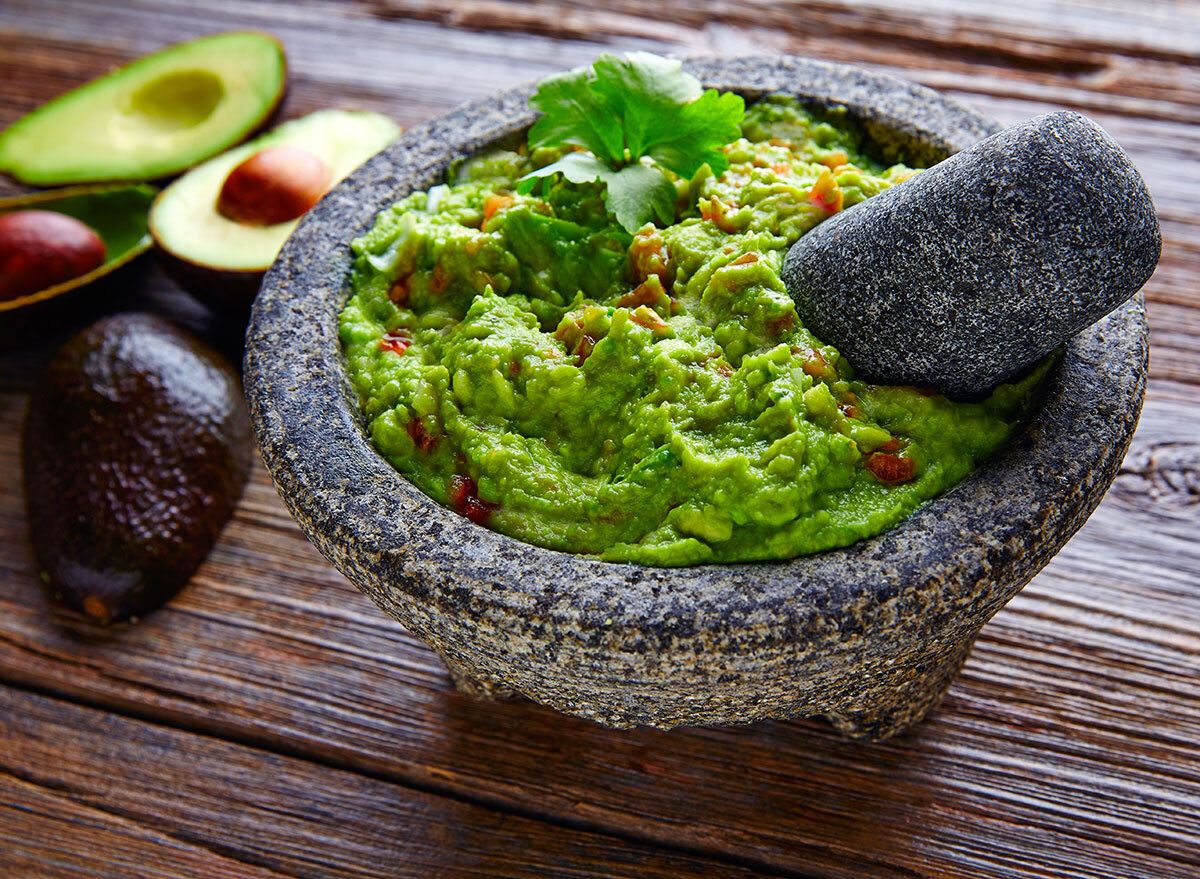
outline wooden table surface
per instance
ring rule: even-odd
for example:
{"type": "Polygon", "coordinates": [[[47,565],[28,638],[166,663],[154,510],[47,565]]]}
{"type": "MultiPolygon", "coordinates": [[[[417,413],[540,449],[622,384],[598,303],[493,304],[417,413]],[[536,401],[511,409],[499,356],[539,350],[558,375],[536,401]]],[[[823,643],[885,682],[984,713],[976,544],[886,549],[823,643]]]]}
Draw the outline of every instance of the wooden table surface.
{"type": "MultiPolygon", "coordinates": [[[[38,587],[24,519],[18,435],[31,379],[71,326],[46,323],[0,356],[0,876],[453,877],[1200,877],[1200,6],[1184,2],[1065,2],[957,0],[951,13],[931,0],[648,3],[616,0],[601,7],[563,0],[374,0],[277,4],[253,0],[5,0],[0,5],[0,126],[101,71],[170,42],[221,29],[253,26],[280,36],[291,60],[288,118],[328,105],[367,106],[412,126],[467,99],[590,60],[602,50],[638,48],[681,54],[793,53],[864,65],[942,89],[1008,124],[1060,106],[1091,114],[1118,138],[1146,177],[1160,212],[1165,243],[1159,270],[1146,288],[1153,343],[1145,413],[1125,465],[1102,506],[1064,551],[986,629],[943,705],[919,728],[878,746],[843,741],[821,720],[764,723],[746,728],[610,731],[524,701],[480,704],[458,694],[435,656],[359,594],[304,540],[259,466],[222,541],[178,599],[138,624],[95,630],[53,616],[38,587]]],[[[148,261],[144,280],[129,282],[134,303],[170,315],[235,350],[238,327],[187,299],[148,261]]]]}

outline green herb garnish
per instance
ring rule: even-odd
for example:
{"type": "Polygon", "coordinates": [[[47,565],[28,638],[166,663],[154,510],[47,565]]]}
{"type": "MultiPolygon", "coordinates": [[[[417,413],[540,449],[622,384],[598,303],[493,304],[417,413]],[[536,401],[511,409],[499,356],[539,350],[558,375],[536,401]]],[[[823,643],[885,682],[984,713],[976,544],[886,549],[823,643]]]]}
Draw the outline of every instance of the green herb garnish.
{"type": "Polygon", "coordinates": [[[681,62],[644,52],[631,52],[623,58],[602,54],[590,68],[582,68],[544,79],[528,103],[544,114],[531,128],[528,140],[532,148],[574,146],[583,148],[521,178],[518,189],[525,193],[532,191],[540,179],[561,173],[571,183],[598,181],[606,184],[605,205],[625,230],[632,233],[654,217],[663,225],[673,222],[676,190],[662,169],[689,179],[705,164],[717,175],[729,166],[721,146],[739,137],[745,102],[739,95],[703,89],[696,78],[681,71],[681,62]]]}

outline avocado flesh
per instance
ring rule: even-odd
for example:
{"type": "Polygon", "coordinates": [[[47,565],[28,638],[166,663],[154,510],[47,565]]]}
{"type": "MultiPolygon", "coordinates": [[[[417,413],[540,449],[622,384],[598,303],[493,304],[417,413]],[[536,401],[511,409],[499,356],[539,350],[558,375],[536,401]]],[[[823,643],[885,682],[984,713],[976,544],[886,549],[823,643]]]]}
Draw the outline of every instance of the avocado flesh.
{"type": "Polygon", "coordinates": [[[40,185],[121,180],[148,180],[175,174],[241,141],[265,121],[281,99],[286,82],[286,65],[282,48],[274,38],[257,32],[234,32],[219,34],[168,47],[91,82],[48,103],[17,121],[0,135],[0,169],[26,183],[40,185]]]}
{"type": "Polygon", "coordinates": [[[304,149],[324,160],[331,170],[331,187],[398,136],[400,129],[392,120],[375,113],[363,111],[323,110],[286,123],[260,137],[212,159],[177,180],[162,192],[150,212],[150,227],[157,244],[170,255],[190,263],[228,271],[261,272],[268,268],[301,218],[268,226],[247,225],[223,217],[217,210],[217,198],[229,173],[250,156],[270,146],[289,145],[304,149]]]}
{"type": "Polygon", "coordinates": [[[105,262],[86,274],[16,299],[0,302],[0,312],[13,310],[54,297],[69,290],[86,285],[126,264],[147,250],[153,244],[148,230],[147,213],[159,190],[146,184],[128,186],[108,184],[71,187],[0,199],[0,215],[19,210],[34,209],[54,211],[74,217],[93,229],[105,244],[105,262]]]}

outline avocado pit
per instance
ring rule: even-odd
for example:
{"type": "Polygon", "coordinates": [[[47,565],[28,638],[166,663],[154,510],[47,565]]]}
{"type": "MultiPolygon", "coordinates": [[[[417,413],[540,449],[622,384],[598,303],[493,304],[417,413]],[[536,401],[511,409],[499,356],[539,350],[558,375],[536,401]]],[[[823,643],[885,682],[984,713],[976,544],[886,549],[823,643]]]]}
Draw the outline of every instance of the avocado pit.
{"type": "Polygon", "coordinates": [[[320,200],[327,190],[400,133],[394,121],[368,111],[323,110],[288,122],[192,169],[164,190],[150,210],[149,225],[165,269],[179,285],[210,305],[236,312],[245,310],[256,294],[263,276],[302,216],[320,200]]]}
{"type": "Polygon", "coordinates": [[[222,216],[239,223],[255,226],[272,225],[296,219],[316,204],[327,190],[332,174],[327,163],[308,150],[288,145],[280,145],[259,151],[235,167],[227,177],[218,196],[217,209],[222,216]]]}
{"type": "Polygon", "coordinates": [[[94,230],[76,218],[52,211],[31,209],[18,211],[0,216],[0,302],[15,299],[86,274],[104,263],[106,251],[104,243],[94,230]]]}

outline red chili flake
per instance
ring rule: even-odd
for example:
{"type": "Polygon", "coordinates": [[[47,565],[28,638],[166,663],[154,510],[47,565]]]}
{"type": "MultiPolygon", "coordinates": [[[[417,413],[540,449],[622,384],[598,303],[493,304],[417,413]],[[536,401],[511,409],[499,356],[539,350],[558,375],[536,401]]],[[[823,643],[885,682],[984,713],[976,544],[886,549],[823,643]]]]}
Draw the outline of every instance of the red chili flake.
{"type": "Polygon", "coordinates": [[[388,293],[389,299],[394,303],[401,306],[407,306],[409,299],[409,286],[410,275],[397,279],[392,285],[388,293]]]}
{"type": "Polygon", "coordinates": [[[728,265],[733,266],[752,264],[758,262],[758,254],[754,252],[749,252],[730,262],[728,265]]]}
{"type": "Polygon", "coordinates": [[[867,458],[866,467],[879,481],[888,484],[902,483],[911,480],[915,474],[915,463],[912,458],[907,458],[894,454],[875,451],[867,458]]]}
{"type": "Polygon", "coordinates": [[[477,484],[470,476],[456,475],[452,478],[450,489],[448,493],[448,499],[453,507],[471,521],[477,524],[483,524],[498,505],[481,500],[478,496],[477,484]]]}
{"type": "Polygon", "coordinates": [[[512,359],[508,366],[508,375],[513,378],[517,377],[521,374],[522,364],[519,359],[512,359]]]}
{"type": "Polygon", "coordinates": [[[424,425],[423,421],[419,418],[415,418],[406,424],[406,430],[416,446],[421,453],[426,453],[437,443],[437,438],[430,435],[424,425]]]}
{"type": "Polygon", "coordinates": [[[722,360],[717,360],[714,364],[714,369],[723,376],[728,377],[733,374],[733,370],[730,364],[722,360]]]}
{"type": "Polygon", "coordinates": [[[510,195],[491,194],[485,200],[484,204],[483,219],[481,225],[481,229],[486,226],[490,219],[498,212],[509,205],[514,201],[513,197],[510,195]]]}
{"type": "Polygon", "coordinates": [[[779,175],[785,175],[791,172],[792,166],[786,163],[776,163],[771,165],[770,164],[770,169],[775,173],[779,175]]]}
{"type": "Polygon", "coordinates": [[[387,332],[381,337],[379,345],[380,350],[389,351],[402,356],[412,343],[412,338],[402,331],[398,330],[387,332]]]}

